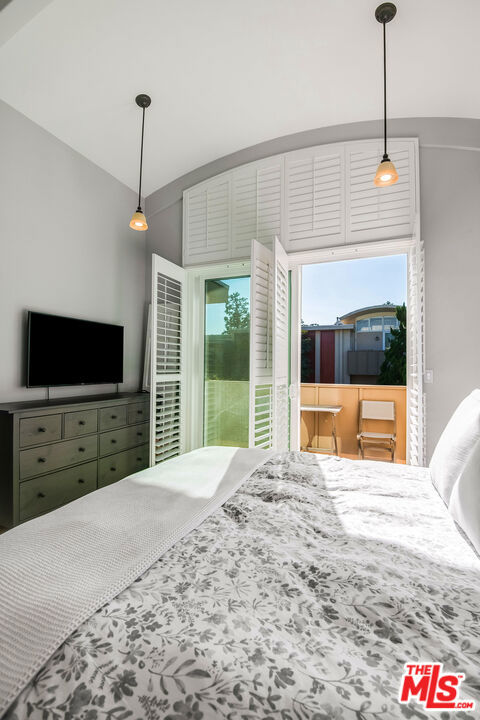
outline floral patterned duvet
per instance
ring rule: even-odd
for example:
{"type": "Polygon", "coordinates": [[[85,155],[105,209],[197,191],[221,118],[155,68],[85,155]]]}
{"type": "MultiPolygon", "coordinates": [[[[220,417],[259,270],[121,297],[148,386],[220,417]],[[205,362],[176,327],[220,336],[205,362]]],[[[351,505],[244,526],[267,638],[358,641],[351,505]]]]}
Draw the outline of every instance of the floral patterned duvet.
{"type": "Polygon", "coordinates": [[[152,566],[143,576],[84,623],[58,650],[3,717],[12,719],[155,720],[254,720],[388,720],[392,718],[475,718],[480,706],[480,561],[456,530],[424,470],[381,463],[352,461],[300,453],[277,454],[254,474],[229,501],[152,566]],[[429,713],[418,702],[402,705],[397,701],[403,666],[406,661],[441,661],[447,670],[466,673],[460,696],[477,701],[477,711],[429,713]]]}

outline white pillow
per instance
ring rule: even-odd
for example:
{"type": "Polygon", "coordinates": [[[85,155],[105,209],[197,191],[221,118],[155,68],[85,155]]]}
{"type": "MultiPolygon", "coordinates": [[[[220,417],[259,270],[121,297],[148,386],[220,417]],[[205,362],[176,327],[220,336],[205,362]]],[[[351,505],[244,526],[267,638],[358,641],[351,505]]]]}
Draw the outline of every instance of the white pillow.
{"type": "Polygon", "coordinates": [[[438,442],[430,462],[431,479],[444,501],[448,505],[454,487],[466,465],[480,437],[480,390],[476,389],[460,403],[449,421],[438,442]]]}
{"type": "Polygon", "coordinates": [[[475,446],[465,467],[459,478],[455,484],[452,491],[448,508],[453,518],[463,530],[478,553],[480,554],[480,441],[478,441],[475,446]]]}

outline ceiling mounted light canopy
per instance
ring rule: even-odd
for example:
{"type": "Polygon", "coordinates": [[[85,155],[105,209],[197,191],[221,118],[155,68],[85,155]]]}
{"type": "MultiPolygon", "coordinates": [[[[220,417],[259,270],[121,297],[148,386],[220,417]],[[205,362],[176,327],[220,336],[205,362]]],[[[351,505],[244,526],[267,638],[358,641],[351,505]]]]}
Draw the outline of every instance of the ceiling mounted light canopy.
{"type": "Polygon", "coordinates": [[[398,178],[398,174],[394,165],[390,159],[387,152],[387,106],[386,97],[387,93],[386,84],[386,24],[392,20],[395,16],[397,11],[396,6],[390,2],[386,2],[377,7],[375,14],[376,20],[383,25],[383,48],[384,108],[384,152],[382,160],[379,165],[374,180],[375,186],[380,187],[390,186],[397,182],[398,178]]]}
{"type": "Polygon", "coordinates": [[[148,225],[141,206],[141,192],[142,180],[143,158],[144,130],[145,116],[145,109],[151,105],[151,98],[146,94],[139,94],[135,99],[136,104],[142,109],[142,120],[141,143],[140,166],[138,200],[138,206],[136,212],[134,213],[130,222],[130,227],[137,231],[144,231],[148,229],[148,225]]]}

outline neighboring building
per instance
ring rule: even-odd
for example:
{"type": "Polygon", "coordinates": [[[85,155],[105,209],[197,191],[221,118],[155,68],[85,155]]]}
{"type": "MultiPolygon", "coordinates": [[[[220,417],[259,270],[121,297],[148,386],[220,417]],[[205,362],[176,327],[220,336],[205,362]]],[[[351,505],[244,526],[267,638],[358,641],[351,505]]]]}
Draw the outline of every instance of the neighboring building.
{"type": "Polygon", "coordinates": [[[338,318],[334,325],[302,325],[302,332],[307,333],[302,337],[310,339],[302,343],[302,382],[349,384],[376,384],[385,350],[389,346],[392,328],[398,328],[395,304],[388,302],[384,304],[357,309],[338,318]]]}

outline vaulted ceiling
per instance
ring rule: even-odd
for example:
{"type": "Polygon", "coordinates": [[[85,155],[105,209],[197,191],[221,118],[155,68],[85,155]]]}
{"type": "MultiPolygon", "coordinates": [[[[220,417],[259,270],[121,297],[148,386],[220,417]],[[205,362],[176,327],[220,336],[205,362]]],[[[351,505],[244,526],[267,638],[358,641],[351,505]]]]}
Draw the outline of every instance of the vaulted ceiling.
{"type": "MultiPolygon", "coordinates": [[[[134,103],[136,93],[148,92],[153,104],[147,112],[144,174],[145,195],[190,170],[226,154],[272,138],[317,127],[380,118],[382,112],[381,27],[373,16],[377,0],[9,0],[2,0],[0,14],[0,98],[132,188],[136,188],[141,112],[134,103]]],[[[396,0],[398,15],[388,28],[389,114],[393,117],[440,116],[480,118],[480,94],[475,85],[480,69],[480,2],[473,0],[396,0]]]]}

